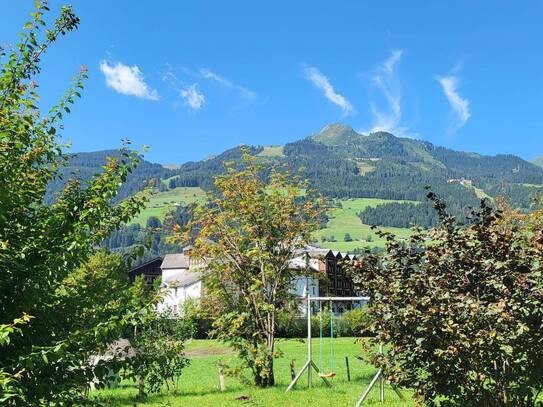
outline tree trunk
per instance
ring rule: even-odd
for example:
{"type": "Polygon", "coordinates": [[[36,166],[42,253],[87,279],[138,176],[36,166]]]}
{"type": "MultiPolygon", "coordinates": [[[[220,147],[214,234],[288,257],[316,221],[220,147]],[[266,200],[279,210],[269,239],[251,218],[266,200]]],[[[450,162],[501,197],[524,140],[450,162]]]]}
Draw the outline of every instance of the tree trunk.
{"type": "Polygon", "coordinates": [[[254,378],[256,387],[264,388],[274,386],[275,384],[274,369],[273,344],[274,336],[271,337],[272,343],[271,348],[268,344],[268,353],[264,359],[263,365],[256,365],[254,369],[255,376],[254,378]],[[263,371],[268,371],[263,378],[263,371]]]}
{"type": "Polygon", "coordinates": [[[139,392],[138,396],[140,400],[145,398],[145,385],[144,376],[142,375],[140,375],[138,384],[139,392]]]}
{"type": "Polygon", "coordinates": [[[273,369],[274,365],[274,361],[273,354],[270,354],[267,359],[268,359],[266,364],[267,370],[268,368],[269,373],[266,379],[266,383],[265,387],[271,387],[275,385],[274,371],[273,369]]]}

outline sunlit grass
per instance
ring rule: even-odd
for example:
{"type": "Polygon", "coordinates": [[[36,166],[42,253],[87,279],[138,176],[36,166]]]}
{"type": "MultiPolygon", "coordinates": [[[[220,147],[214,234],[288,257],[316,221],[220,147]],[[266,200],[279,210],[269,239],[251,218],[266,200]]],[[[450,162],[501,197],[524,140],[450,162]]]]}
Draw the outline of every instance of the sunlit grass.
{"type": "MultiPolygon", "coordinates": [[[[363,223],[357,214],[361,212],[368,207],[374,207],[380,204],[395,202],[412,202],[410,201],[399,201],[374,198],[355,198],[339,200],[343,207],[330,210],[329,215],[329,221],[326,228],[320,230],[314,233],[321,246],[335,250],[344,251],[351,251],[357,248],[368,246],[371,247],[384,247],[384,240],[378,236],[371,226],[363,223]],[[344,239],[346,232],[350,235],[353,241],[345,242],[344,239]],[[335,238],[336,242],[329,241],[332,236],[335,238]],[[321,241],[323,236],[327,238],[326,242],[321,241]]],[[[411,230],[404,228],[382,227],[381,230],[392,232],[401,238],[408,238],[411,234],[411,230]]]]}
{"type": "MultiPolygon", "coordinates": [[[[191,365],[184,370],[180,378],[177,393],[172,389],[149,397],[144,403],[136,402],[137,384],[130,382],[123,382],[119,388],[91,392],[92,399],[101,401],[109,406],[157,406],[237,406],[241,405],[262,406],[313,406],[317,407],[340,406],[354,406],[376,371],[374,367],[360,361],[355,356],[361,356],[361,345],[353,338],[337,338],[332,340],[334,357],[331,364],[329,357],[330,339],[326,337],[323,341],[323,371],[335,371],[337,375],[332,381],[332,388],[327,388],[320,379],[314,376],[314,388],[307,389],[307,375],[304,374],[295,390],[284,393],[291,380],[289,363],[294,360],[296,369],[300,369],[307,357],[307,345],[304,341],[292,339],[278,341],[278,349],[285,353],[283,357],[277,360],[275,366],[276,386],[269,389],[258,389],[233,378],[227,377],[226,382],[227,389],[224,393],[219,390],[217,361],[221,360],[227,362],[235,357],[227,347],[210,340],[196,340],[187,346],[187,353],[198,356],[191,356],[191,365]],[[351,382],[347,381],[345,357],[349,357],[351,376],[351,382]],[[249,400],[242,402],[235,399],[240,396],[248,396],[249,400]]],[[[387,384],[385,406],[415,406],[410,400],[410,391],[402,391],[407,401],[401,401],[387,384]]],[[[380,405],[377,385],[372,391],[366,405],[380,405]]],[[[316,363],[320,365],[319,339],[313,339],[313,358],[316,363]]]]}

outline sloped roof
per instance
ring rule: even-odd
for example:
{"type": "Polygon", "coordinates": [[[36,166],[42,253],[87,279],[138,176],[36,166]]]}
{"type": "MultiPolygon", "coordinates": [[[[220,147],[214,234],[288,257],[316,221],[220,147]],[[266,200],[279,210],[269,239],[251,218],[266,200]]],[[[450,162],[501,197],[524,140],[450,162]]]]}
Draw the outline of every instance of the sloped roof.
{"type": "Polygon", "coordinates": [[[163,278],[162,283],[171,286],[175,286],[180,287],[190,285],[198,281],[202,280],[203,274],[200,272],[189,271],[185,269],[186,270],[180,270],[168,275],[163,278]]]}
{"type": "Polygon", "coordinates": [[[181,253],[175,253],[173,254],[168,254],[165,256],[161,266],[161,270],[170,269],[189,269],[190,261],[189,257],[181,253]]]}
{"type": "Polygon", "coordinates": [[[304,256],[299,256],[289,260],[289,268],[297,270],[305,270],[308,266],[312,269],[317,271],[319,270],[319,266],[318,259],[312,259],[314,258],[309,259],[308,263],[307,260],[304,256]]]}

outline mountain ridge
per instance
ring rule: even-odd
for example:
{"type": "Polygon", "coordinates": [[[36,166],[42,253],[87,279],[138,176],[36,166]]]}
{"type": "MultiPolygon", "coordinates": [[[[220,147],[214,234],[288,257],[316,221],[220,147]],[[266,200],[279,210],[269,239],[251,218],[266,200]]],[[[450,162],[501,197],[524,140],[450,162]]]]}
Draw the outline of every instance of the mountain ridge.
{"type": "MultiPolygon", "coordinates": [[[[530,208],[531,196],[539,190],[528,185],[543,185],[543,168],[511,154],[489,156],[476,153],[457,151],[435,145],[427,141],[396,136],[387,132],[377,132],[366,135],[357,132],[351,127],[336,123],[323,127],[320,131],[299,140],[280,146],[246,146],[253,154],[271,164],[287,164],[302,176],[310,180],[313,187],[329,198],[348,198],[361,197],[420,201],[424,201],[426,193],[425,186],[429,185],[438,192],[454,207],[465,207],[477,204],[478,196],[486,194],[492,197],[502,194],[511,200],[512,204],[524,209],[530,208]],[[468,183],[472,188],[465,188],[468,183]]],[[[212,186],[212,178],[224,170],[223,161],[239,160],[242,154],[241,146],[236,146],[205,160],[191,161],[175,166],[166,167],[143,160],[142,167],[136,171],[137,181],[129,180],[130,187],[125,186],[121,198],[143,186],[143,177],[154,178],[162,188],[189,187],[200,187],[208,191],[212,186]]],[[[83,169],[86,175],[92,172],[92,164],[98,172],[100,162],[112,149],[98,152],[76,154],[70,164],[70,170],[83,169]],[[84,164],[90,155],[92,162],[90,166],[84,164]]]]}

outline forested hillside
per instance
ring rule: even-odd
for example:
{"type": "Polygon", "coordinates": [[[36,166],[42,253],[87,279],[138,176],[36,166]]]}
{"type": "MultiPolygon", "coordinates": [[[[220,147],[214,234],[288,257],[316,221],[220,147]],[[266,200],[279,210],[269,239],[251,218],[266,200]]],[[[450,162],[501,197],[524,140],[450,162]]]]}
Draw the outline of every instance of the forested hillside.
{"type": "MultiPolygon", "coordinates": [[[[120,157],[120,152],[117,150],[104,150],[102,151],[77,153],[70,156],[68,165],[62,168],[60,172],[61,178],[49,184],[48,190],[46,196],[46,201],[50,203],[54,200],[55,196],[65,185],[68,179],[73,178],[77,178],[84,182],[92,178],[92,176],[102,171],[102,167],[107,161],[107,157],[120,157]]],[[[151,163],[142,159],[136,169],[122,186],[116,199],[121,200],[141,190],[151,181],[158,186],[160,179],[170,176],[171,171],[159,164],[151,163]]]]}
{"type": "MultiPolygon", "coordinates": [[[[543,168],[512,155],[485,156],[473,153],[455,151],[420,140],[396,137],[390,133],[382,132],[363,135],[346,126],[334,124],[326,127],[316,134],[282,146],[248,146],[251,153],[270,164],[287,164],[291,169],[310,181],[312,186],[329,199],[372,198],[390,200],[385,203],[365,208],[357,214],[362,224],[404,228],[414,225],[429,227],[436,225],[437,217],[425,198],[427,185],[448,203],[448,210],[462,219],[469,211],[469,207],[478,206],[481,197],[491,199],[503,194],[511,205],[526,211],[531,209],[535,197],[543,193],[543,168]]],[[[174,218],[181,222],[186,216],[186,207],[175,208],[180,203],[188,204],[197,198],[186,199],[187,187],[200,188],[205,191],[212,188],[212,178],[224,170],[223,162],[239,160],[243,149],[239,146],[230,149],[217,156],[195,162],[188,162],[171,169],[143,160],[121,189],[117,200],[121,200],[141,189],[152,179],[158,194],[153,200],[154,210],[149,210],[147,217],[155,215],[160,223],[168,209],[175,210],[174,218]]],[[[108,156],[117,156],[118,152],[112,150],[89,153],[80,153],[71,157],[69,166],[62,171],[64,179],[51,184],[47,197],[50,202],[69,176],[76,176],[84,180],[98,172],[108,156]]],[[[137,219],[139,225],[120,231],[105,242],[109,247],[117,249],[131,246],[142,239],[146,232],[146,218],[144,214],[137,219]]],[[[160,254],[169,247],[164,241],[169,225],[168,221],[153,230],[154,235],[151,253],[160,254]]]]}

